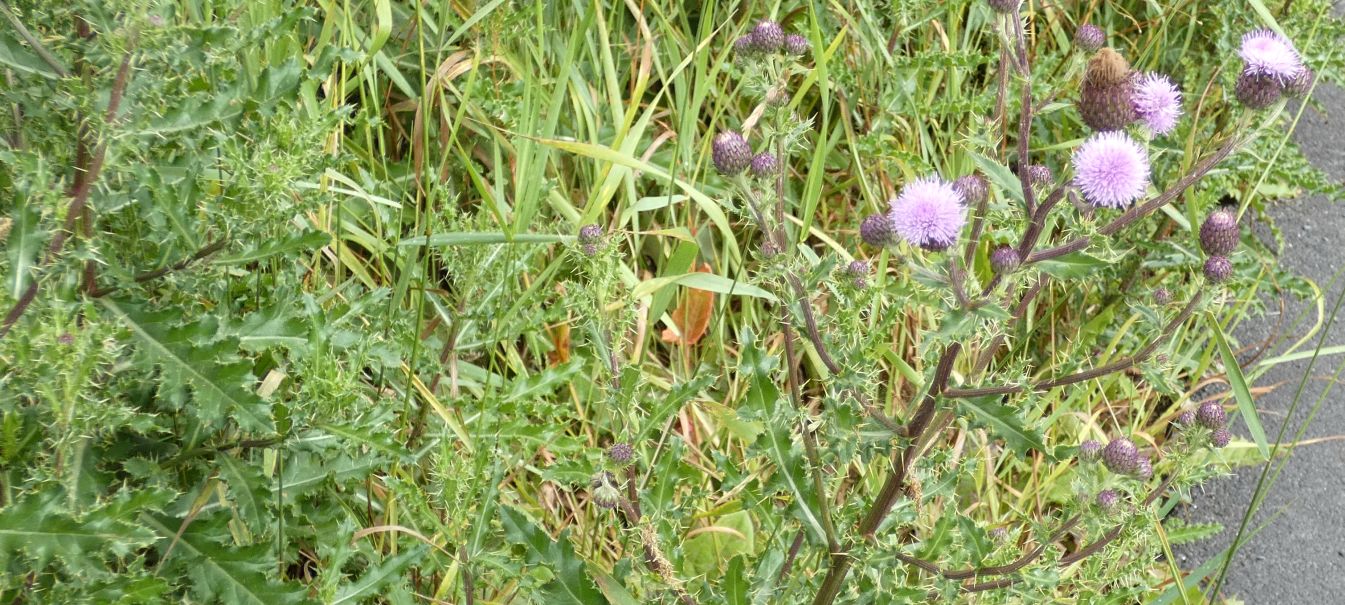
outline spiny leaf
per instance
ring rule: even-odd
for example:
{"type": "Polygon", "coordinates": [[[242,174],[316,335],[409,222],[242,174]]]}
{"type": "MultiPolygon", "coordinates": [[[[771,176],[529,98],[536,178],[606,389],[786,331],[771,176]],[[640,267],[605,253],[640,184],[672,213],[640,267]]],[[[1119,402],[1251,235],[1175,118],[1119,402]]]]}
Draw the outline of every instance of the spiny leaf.
{"type": "Polygon", "coordinates": [[[525,546],[528,563],[546,565],[554,575],[553,579],[542,587],[548,604],[567,604],[584,605],[608,603],[607,599],[596,587],[593,580],[588,576],[583,562],[574,551],[566,536],[563,532],[559,540],[553,540],[549,535],[534,524],[521,512],[511,507],[500,507],[500,516],[508,539],[515,544],[525,546]]]}
{"type": "Polygon", "coordinates": [[[1009,447],[1020,454],[1032,451],[1047,451],[1040,432],[1026,424],[1016,408],[998,403],[993,397],[958,400],[957,405],[960,411],[971,416],[973,423],[988,428],[993,435],[1003,438],[1009,447]]]}
{"type": "Polygon", "coordinates": [[[117,509],[92,511],[77,519],[62,511],[59,497],[54,494],[28,496],[0,510],[0,569],[8,566],[10,558],[22,552],[34,558],[36,562],[32,569],[41,569],[55,557],[80,567],[92,560],[96,553],[105,549],[120,555],[150,544],[156,539],[153,533],[120,520],[112,513],[117,509]]]}
{"type": "Polygon", "coordinates": [[[371,594],[379,588],[402,577],[403,572],[411,565],[423,558],[429,549],[428,545],[421,544],[406,550],[400,554],[386,559],[379,565],[367,571],[357,580],[344,586],[331,603],[334,605],[361,602],[356,598],[371,594]]]}
{"type": "Polygon", "coordinates": [[[273,550],[266,544],[236,546],[225,542],[231,539],[224,522],[225,515],[216,515],[213,520],[199,519],[190,525],[174,543],[180,520],[163,520],[156,516],[147,514],[141,516],[142,522],[163,538],[160,542],[163,553],[168,555],[167,563],[185,571],[192,580],[192,591],[197,598],[206,602],[220,602],[243,605],[280,605],[306,603],[305,592],[300,585],[275,580],[268,571],[276,569],[273,550]],[[173,551],[167,552],[169,544],[173,544],[173,551]]]}

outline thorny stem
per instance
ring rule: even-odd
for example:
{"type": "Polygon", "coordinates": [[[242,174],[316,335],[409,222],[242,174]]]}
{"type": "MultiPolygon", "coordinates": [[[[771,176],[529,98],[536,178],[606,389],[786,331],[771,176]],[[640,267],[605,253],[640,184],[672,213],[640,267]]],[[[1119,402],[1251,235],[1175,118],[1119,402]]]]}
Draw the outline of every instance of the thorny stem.
{"type": "Polygon", "coordinates": [[[642,514],[640,507],[637,489],[637,474],[635,465],[629,465],[626,470],[626,482],[627,495],[619,504],[629,526],[638,529],[646,567],[665,581],[676,594],[683,605],[697,605],[695,599],[684,589],[671,583],[672,571],[654,542],[656,534],[647,528],[641,528],[642,514]]]}
{"type": "Polygon", "coordinates": [[[1026,213],[1031,217],[1035,212],[1035,201],[1030,172],[1029,144],[1030,132],[1033,115],[1031,80],[1031,69],[1027,54],[1021,15],[1017,8],[1012,15],[1015,38],[1020,58],[1020,68],[1023,81],[1021,97],[1022,107],[1020,118],[1018,137],[1018,152],[1019,178],[1023,191],[1026,213]]]}

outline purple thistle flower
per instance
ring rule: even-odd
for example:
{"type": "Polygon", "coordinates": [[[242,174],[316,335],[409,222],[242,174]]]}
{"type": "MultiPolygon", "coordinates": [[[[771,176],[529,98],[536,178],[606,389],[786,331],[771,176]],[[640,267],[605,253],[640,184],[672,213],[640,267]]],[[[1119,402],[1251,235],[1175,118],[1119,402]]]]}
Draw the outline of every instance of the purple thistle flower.
{"type": "Polygon", "coordinates": [[[851,279],[851,283],[855,289],[864,289],[867,285],[867,277],[870,272],[870,266],[868,262],[861,260],[854,260],[847,265],[844,271],[845,275],[851,279]]]}
{"type": "Polygon", "coordinates": [[[1172,298],[1171,292],[1166,288],[1160,286],[1153,291],[1153,297],[1154,303],[1161,305],[1165,305],[1171,302],[1172,298]]]}
{"type": "Polygon", "coordinates": [[[983,176],[973,173],[957,178],[953,183],[953,187],[962,195],[964,202],[968,205],[978,205],[987,198],[989,189],[987,181],[983,176]]]}
{"type": "Polygon", "coordinates": [[[601,225],[595,224],[589,224],[582,227],[578,234],[578,239],[581,244],[591,244],[599,242],[603,234],[603,229],[601,225]]]}
{"type": "Polygon", "coordinates": [[[733,48],[736,58],[747,60],[754,58],[760,51],[753,36],[749,34],[736,39],[733,44],[733,48]]]}
{"type": "Polygon", "coordinates": [[[1001,13],[1011,13],[1018,9],[1022,0],[987,0],[987,2],[994,11],[1001,13]]]}
{"type": "Polygon", "coordinates": [[[772,176],[778,168],[778,163],[774,155],[768,152],[763,152],[754,156],[751,161],[749,168],[751,175],[755,177],[762,178],[772,176]]]}
{"type": "Polygon", "coordinates": [[[1119,494],[1113,490],[1107,489],[1099,492],[1096,497],[1095,501],[1098,507],[1105,512],[1109,512],[1114,509],[1119,502],[1120,498],[1119,494]]]}
{"type": "Polygon", "coordinates": [[[895,228],[890,214],[880,214],[869,215],[862,222],[859,229],[862,240],[869,245],[881,248],[894,245],[897,240],[895,228]]]}
{"type": "Polygon", "coordinates": [[[623,467],[629,464],[634,459],[634,452],[633,448],[630,444],[622,442],[612,445],[609,449],[607,453],[609,459],[613,464],[623,467]]]}
{"type": "Polygon", "coordinates": [[[1081,461],[1090,463],[1099,460],[1103,450],[1103,444],[1095,440],[1086,440],[1079,445],[1078,452],[1078,457],[1081,461]]]}
{"type": "Polygon", "coordinates": [[[1213,431],[1210,438],[1210,445],[1215,448],[1222,448],[1227,446],[1231,441],[1232,436],[1230,431],[1225,428],[1220,428],[1213,431]]]}
{"type": "Polygon", "coordinates": [[[989,261],[993,271],[997,274],[1009,274],[1016,270],[1021,264],[1021,258],[1017,250],[1013,247],[1007,244],[1001,244],[990,253],[989,261]]]}
{"type": "Polygon", "coordinates": [[[788,54],[800,56],[805,55],[810,51],[810,44],[807,38],[801,35],[795,34],[789,34],[784,37],[783,46],[784,51],[788,54]]]}
{"type": "Polygon", "coordinates": [[[898,197],[891,202],[891,221],[897,233],[908,242],[931,251],[945,250],[955,242],[966,221],[967,211],[963,204],[963,196],[950,184],[936,177],[925,177],[907,183],[898,197]]]}
{"type": "Polygon", "coordinates": [[[1203,271],[1205,278],[1212,283],[1218,284],[1226,281],[1232,276],[1233,268],[1231,261],[1227,256],[1210,256],[1205,263],[1203,271]]]}
{"type": "Polygon", "coordinates": [[[1202,248],[1208,255],[1225,256],[1233,251],[1237,246],[1240,234],[1236,214],[1230,210],[1220,209],[1211,213],[1202,224],[1199,233],[1199,239],[1202,248]]]}
{"type": "Polygon", "coordinates": [[[1104,46],[1106,42],[1106,33],[1100,28],[1091,24],[1083,24],[1077,29],[1075,34],[1074,43],[1077,47],[1086,52],[1095,52],[1104,46]]]}
{"type": "Polygon", "coordinates": [[[1138,450],[1134,443],[1129,439],[1123,437],[1112,440],[1103,450],[1102,459],[1106,467],[1111,471],[1118,474],[1128,474],[1134,470],[1138,462],[1138,450]]]}
{"type": "Polygon", "coordinates": [[[1182,94],[1166,75],[1151,72],[1139,77],[1136,82],[1132,100],[1137,115],[1154,135],[1165,135],[1174,129],[1182,112],[1182,94]]]}
{"type": "Polygon", "coordinates": [[[1141,480],[1147,480],[1153,477],[1153,472],[1151,460],[1146,456],[1140,456],[1137,461],[1133,472],[1134,476],[1141,480]]]}
{"type": "Polygon", "coordinates": [[[1299,53],[1288,39],[1269,29],[1259,29],[1248,33],[1243,36],[1239,53],[1244,62],[1246,72],[1256,75],[1272,77],[1283,83],[1294,77],[1303,67],[1299,53]]]}
{"type": "Polygon", "coordinates": [[[785,40],[785,35],[783,29],[779,23],[775,21],[767,19],[763,19],[758,22],[751,33],[758,49],[763,52],[775,52],[780,50],[785,40]]]}
{"type": "Polygon", "coordinates": [[[1211,401],[1201,404],[1195,414],[1196,421],[1203,426],[1212,430],[1220,428],[1224,426],[1226,422],[1226,413],[1222,406],[1216,402],[1211,401]]]}
{"type": "Polygon", "coordinates": [[[1094,207],[1122,208],[1144,195],[1148,185],[1149,165],[1147,154],[1133,139],[1121,132],[1102,132],[1089,137],[1074,153],[1075,183],[1083,193],[1086,200],[1094,207]]]}
{"type": "Polygon", "coordinates": [[[1176,424],[1184,428],[1193,426],[1196,422],[1196,415],[1194,411],[1190,410],[1185,410],[1174,421],[1176,424]]]}
{"type": "Polygon", "coordinates": [[[739,133],[732,131],[725,131],[716,135],[712,143],[712,159],[717,171],[726,176],[732,176],[743,172],[751,163],[753,156],[751,148],[744,137],[739,133]]]}
{"type": "Polygon", "coordinates": [[[1314,71],[1305,66],[1284,86],[1284,94],[1289,97],[1298,98],[1307,94],[1312,87],[1316,77],[1314,71]]]}
{"type": "Polygon", "coordinates": [[[1097,132],[1122,130],[1136,119],[1133,100],[1135,82],[1128,62],[1117,52],[1109,48],[1102,48],[1090,60],[1084,76],[1077,105],[1082,121],[1097,132]]]}
{"type": "Polygon", "coordinates": [[[1284,84],[1272,76],[1257,74],[1244,70],[1239,76],[1235,84],[1234,92],[1237,99],[1247,108],[1255,110],[1260,110],[1270,107],[1282,99],[1284,91],[1284,84]]]}
{"type": "Polygon", "coordinates": [[[1047,166],[1040,164],[1033,164],[1028,166],[1027,171],[1029,181],[1032,186],[1039,188],[1046,188],[1054,184],[1054,175],[1051,169],[1047,166]]]}

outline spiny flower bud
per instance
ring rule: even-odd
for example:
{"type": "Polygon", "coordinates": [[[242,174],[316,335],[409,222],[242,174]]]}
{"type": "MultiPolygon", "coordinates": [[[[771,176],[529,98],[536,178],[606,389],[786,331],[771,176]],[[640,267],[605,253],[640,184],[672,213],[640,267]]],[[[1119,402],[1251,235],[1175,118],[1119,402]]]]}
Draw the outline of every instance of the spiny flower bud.
{"type": "Polygon", "coordinates": [[[860,260],[854,260],[847,265],[844,271],[845,275],[850,278],[853,286],[857,289],[864,289],[867,285],[867,277],[870,272],[870,267],[868,262],[860,260]]]}
{"type": "Polygon", "coordinates": [[[805,55],[810,51],[810,45],[808,39],[802,35],[794,34],[790,34],[785,36],[783,44],[784,51],[788,54],[800,56],[805,55]]]}
{"type": "Polygon", "coordinates": [[[753,156],[751,148],[744,137],[739,133],[732,131],[725,131],[715,136],[712,145],[712,159],[717,171],[726,176],[732,176],[743,172],[751,163],[753,156]]]}
{"type": "Polygon", "coordinates": [[[1225,282],[1232,276],[1233,268],[1231,261],[1228,257],[1222,256],[1210,256],[1205,263],[1203,272],[1205,277],[1209,282],[1217,284],[1225,282]]]}
{"type": "Polygon", "coordinates": [[[588,244],[597,243],[601,240],[603,233],[603,228],[597,224],[588,224],[581,228],[578,235],[578,239],[580,243],[588,244]]]}
{"type": "Polygon", "coordinates": [[[764,99],[768,105],[775,107],[783,106],[789,102],[791,97],[789,92],[781,86],[777,86],[769,89],[765,94],[764,99]]]}
{"type": "Polygon", "coordinates": [[[1099,132],[1121,130],[1134,121],[1137,117],[1133,103],[1134,83],[1129,65],[1125,58],[1111,48],[1103,48],[1090,59],[1080,91],[1078,106],[1082,120],[1090,127],[1099,132]]]}
{"type": "Polygon", "coordinates": [[[1253,110],[1261,110],[1272,106],[1282,98],[1284,90],[1284,85],[1280,80],[1272,76],[1243,71],[1237,79],[1234,90],[1236,98],[1246,107],[1253,110]]]}
{"type": "Polygon", "coordinates": [[[1196,421],[1201,425],[1211,430],[1222,428],[1226,422],[1226,413],[1222,406],[1216,402],[1210,401],[1202,404],[1198,409],[1196,413],[1196,421]]]}
{"type": "Polygon", "coordinates": [[[863,241],[868,244],[875,247],[886,247],[896,244],[897,236],[890,215],[885,213],[869,215],[862,222],[860,226],[860,234],[863,241]]]}
{"type": "Polygon", "coordinates": [[[1106,33],[1100,28],[1091,24],[1084,24],[1077,29],[1074,39],[1074,45],[1085,52],[1095,52],[1102,48],[1106,42],[1106,33]]]}
{"type": "Polygon", "coordinates": [[[620,467],[630,464],[634,457],[634,452],[633,448],[630,444],[622,442],[612,445],[607,452],[607,456],[612,463],[620,467]]]}
{"type": "Polygon", "coordinates": [[[1175,420],[1174,422],[1181,427],[1185,428],[1193,426],[1196,422],[1196,415],[1194,411],[1190,410],[1185,410],[1175,420]]]}
{"type": "Polygon", "coordinates": [[[735,57],[741,60],[750,60],[756,57],[760,51],[753,36],[749,34],[738,38],[734,41],[733,46],[735,57]]]}
{"type": "Polygon", "coordinates": [[[1050,187],[1054,182],[1054,178],[1053,173],[1049,167],[1039,164],[1033,164],[1028,166],[1028,179],[1032,186],[1039,188],[1043,188],[1050,187]]]}
{"type": "Polygon", "coordinates": [[[1102,459],[1106,467],[1111,471],[1118,474],[1127,474],[1135,470],[1138,460],[1138,450],[1134,443],[1126,438],[1121,437],[1112,440],[1103,450],[1102,459]]]}
{"type": "Polygon", "coordinates": [[[621,493],[614,484],[613,477],[608,473],[603,472],[594,476],[591,483],[592,489],[591,494],[592,500],[596,506],[605,509],[611,509],[616,507],[621,501],[621,493]]]}
{"type": "Polygon", "coordinates": [[[1134,476],[1142,480],[1147,480],[1153,477],[1153,471],[1150,459],[1142,456],[1137,460],[1135,468],[1133,472],[1134,476]]]}
{"type": "Polygon", "coordinates": [[[969,206],[976,206],[983,202],[988,196],[988,184],[985,178],[979,174],[970,174],[958,178],[953,182],[953,186],[963,197],[965,203],[969,206]]]}
{"type": "Polygon", "coordinates": [[[1021,264],[1021,258],[1017,250],[1013,247],[1007,244],[1001,244],[991,252],[989,260],[993,271],[997,274],[1009,274],[1016,270],[1021,264]]]}
{"type": "Polygon", "coordinates": [[[991,8],[997,12],[1006,14],[1014,12],[1021,5],[1021,0],[987,0],[987,2],[991,8]]]}
{"type": "Polygon", "coordinates": [[[785,35],[780,23],[767,19],[763,19],[757,23],[753,30],[751,35],[755,41],[757,47],[763,52],[775,52],[781,49],[785,40],[785,35]]]}
{"type": "Polygon", "coordinates": [[[778,167],[778,163],[774,155],[768,152],[763,152],[756,155],[752,158],[749,170],[752,176],[759,178],[765,178],[774,175],[778,167]]]}
{"type": "Polygon", "coordinates": [[[782,251],[774,241],[768,240],[762,243],[759,249],[759,254],[763,260],[767,260],[771,259],[779,255],[782,251]]]}
{"type": "Polygon", "coordinates": [[[1312,87],[1316,77],[1314,72],[1305,66],[1299,70],[1299,72],[1285,84],[1283,94],[1289,97],[1296,98],[1305,96],[1312,87]]]}
{"type": "Polygon", "coordinates": [[[1078,452],[1078,457],[1080,461],[1089,463],[1096,462],[1101,456],[1103,449],[1103,444],[1095,440],[1086,440],[1079,445],[1078,452]]]}
{"type": "Polygon", "coordinates": [[[1110,512],[1116,507],[1120,500],[1120,495],[1115,491],[1110,489],[1106,489],[1099,492],[1096,496],[1095,501],[1098,508],[1105,512],[1110,512]]]}
{"type": "Polygon", "coordinates": [[[1231,441],[1232,436],[1230,431],[1226,428],[1220,428],[1213,431],[1210,437],[1210,445],[1215,448],[1222,448],[1227,446],[1231,441]]]}
{"type": "Polygon", "coordinates": [[[1211,213],[1201,226],[1199,236],[1201,247],[1208,255],[1226,256],[1236,248],[1239,242],[1239,229],[1236,214],[1230,210],[1220,209],[1211,213]]]}
{"type": "Polygon", "coordinates": [[[1104,48],[1088,60],[1088,69],[1084,74],[1084,81],[1079,90],[1079,115],[1089,127],[1100,132],[1123,129],[1135,121],[1134,80],[1130,76],[1130,65],[1123,56],[1110,48],[1104,48]]]}
{"type": "Polygon", "coordinates": [[[1003,527],[994,527],[988,533],[989,537],[996,542],[1004,542],[1008,537],[1008,530],[1003,527]]]}
{"type": "Polygon", "coordinates": [[[1166,305],[1172,301],[1172,293],[1166,288],[1160,286],[1154,290],[1152,295],[1154,303],[1158,305],[1166,305]]]}

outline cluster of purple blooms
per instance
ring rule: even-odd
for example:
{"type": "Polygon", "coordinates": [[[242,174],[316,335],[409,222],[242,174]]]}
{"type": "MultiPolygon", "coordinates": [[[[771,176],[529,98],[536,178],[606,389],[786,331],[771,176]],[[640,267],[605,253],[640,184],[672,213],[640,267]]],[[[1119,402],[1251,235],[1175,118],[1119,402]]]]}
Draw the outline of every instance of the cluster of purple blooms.
{"type": "Polygon", "coordinates": [[[796,34],[786,34],[780,23],[766,18],[757,23],[749,33],[737,39],[734,43],[734,51],[737,57],[744,60],[750,60],[765,55],[777,53],[799,56],[808,53],[810,45],[806,37],[796,34]]]}
{"type": "Polygon", "coordinates": [[[1241,103],[1252,109],[1264,109],[1274,104],[1286,96],[1299,97],[1306,94],[1311,88],[1316,75],[1302,63],[1301,57],[1291,41],[1270,29],[1259,29],[1246,34],[1242,38],[1239,54],[1244,64],[1233,91],[1241,103]]]}
{"type": "Polygon", "coordinates": [[[1217,402],[1209,401],[1200,405],[1195,411],[1187,410],[1180,414],[1175,421],[1176,425],[1183,430],[1199,426],[1210,431],[1209,436],[1209,446],[1216,448],[1223,448],[1231,442],[1232,437],[1231,433],[1227,428],[1227,415],[1222,406],[1217,402]]]}
{"type": "Polygon", "coordinates": [[[1200,246],[1208,256],[1204,266],[1204,275],[1209,282],[1218,284],[1226,281],[1233,275],[1233,266],[1229,256],[1236,248],[1240,239],[1240,231],[1236,213],[1230,209],[1221,208],[1211,213],[1201,226],[1199,233],[1200,246]]]}
{"type": "Polygon", "coordinates": [[[754,177],[765,178],[774,174],[779,166],[777,158],[767,150],[754,154],[746,138],[736,131],[725,131],[717,134],[712,143],[712,162],[720,174],[727,176],[735,176],[746,171],[754,177]]]}

